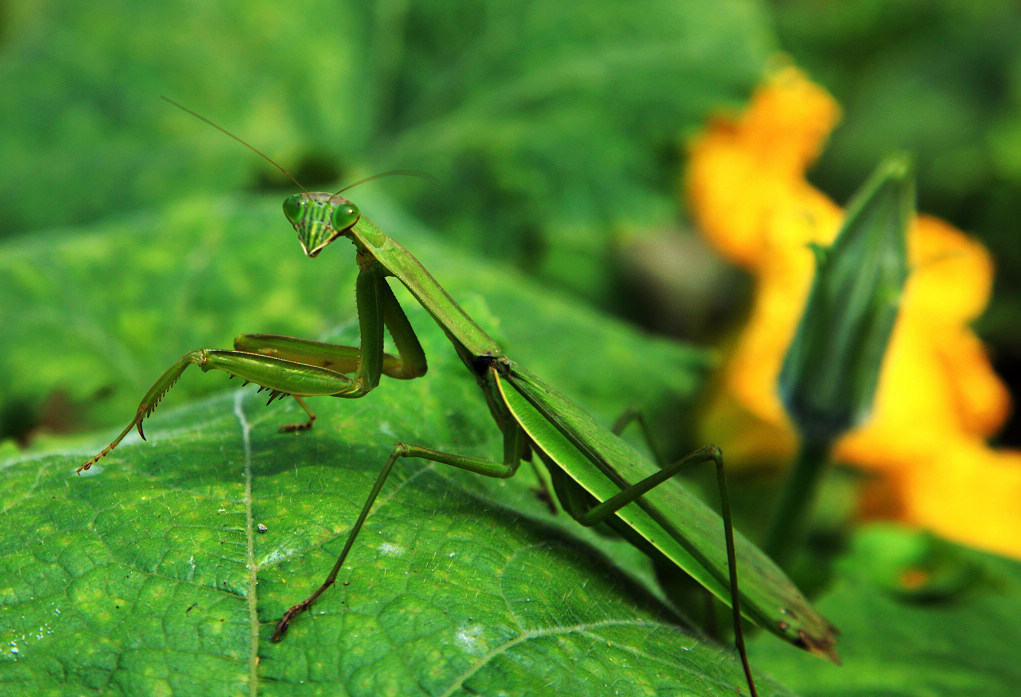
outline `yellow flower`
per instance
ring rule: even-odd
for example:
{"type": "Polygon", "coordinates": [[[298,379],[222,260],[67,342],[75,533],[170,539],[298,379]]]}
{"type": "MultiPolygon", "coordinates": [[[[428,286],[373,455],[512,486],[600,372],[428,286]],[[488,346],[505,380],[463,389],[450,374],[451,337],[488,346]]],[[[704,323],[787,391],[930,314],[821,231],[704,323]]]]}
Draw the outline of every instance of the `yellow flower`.
{"type": "MultiPolygon", "coordinates": [[[[874,477],[863,499],[863,513],[872,517],[895,518],[970,544],[1021,558],[1021,452],[988,449],[984,441],[1001,427],[1011,405],[1008,393],[992,370],[982,344],[967,326],[985,307],[991,289],[992,261],[983,246],[942,221],[920,215],[909,228],[908,242],[911,271],[882,372],[870,422],[841,439],[834,452],[837,460],[868,470],[874,477]]],[[[840,226],[844,211],[808,183],[804,175],[838,119],[839,109],[832,98],[791,66],[774,73],[739,117],[715,119],[692,143],[687,185],[693,211],[704,234],[725,257],[753,273],[756,288],[751,314],[718,377],[719,386],[705,420],[705,431],[736,459],[790,457],[797,443],[777,394],[776,383],[782,359],[802,313],[815,266],[808,242],[830,245],[840,226]]]]}

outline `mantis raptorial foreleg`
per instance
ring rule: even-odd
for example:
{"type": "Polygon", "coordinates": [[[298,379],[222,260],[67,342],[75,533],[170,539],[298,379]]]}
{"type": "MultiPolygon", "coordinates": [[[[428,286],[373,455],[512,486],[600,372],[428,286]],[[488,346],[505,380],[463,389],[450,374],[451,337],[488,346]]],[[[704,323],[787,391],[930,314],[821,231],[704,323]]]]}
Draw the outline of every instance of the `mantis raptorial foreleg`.
{"type": "MultiPolygon", "coordinates": [[[[190,365],[197,365],[204,371],[217,369],[271,391],[270,402],[283,395],[293,395],[309,416],[308,426],[316,419],[300,396],[362,396],[366,391],[354,380],[343,374],[316,366],[304,365],[271,356],[219,349],[203,349],[187,353],[158,379],[143,398],[132,421],[105,449],[79,467],[78,472],[86,470],[116,447],[131,430],[137,428],[139,435],[145,440],[142,421],[151,414],[165,394],[190,365]]],[[[299,430],[299,426],[284,426],[285,430],[299,430]]]]}
{"type": "Polygon", "coordinates": [[[105,449],[78,468],[78,472],[86,470],[116,447],[132,429],[137,429],[140,436],[145,439],[142,423],[190,365],[198,365],[203,371],[218,370],[271,391],[270,402],[283,395],[292,395],[309,417],[306,422],[281,426],[281,431],[307,430],[315,422],[315,415],[302,398],[307,396],[362,397],[378,385],[381,375],[402,379],[411,379],[426,374],[427,364],[422,347],[405,314],[379,269],[363,269],[358,275],[356,296],[362,347],[345,346],[298,338],[267,334],[246,334],[235,338],[235,350],[203,349],[187,353],[158,379],[141,400],[134,419],[105,449]],[[383,328],[389,329],[399,356],[383,352],[383,328]]]}

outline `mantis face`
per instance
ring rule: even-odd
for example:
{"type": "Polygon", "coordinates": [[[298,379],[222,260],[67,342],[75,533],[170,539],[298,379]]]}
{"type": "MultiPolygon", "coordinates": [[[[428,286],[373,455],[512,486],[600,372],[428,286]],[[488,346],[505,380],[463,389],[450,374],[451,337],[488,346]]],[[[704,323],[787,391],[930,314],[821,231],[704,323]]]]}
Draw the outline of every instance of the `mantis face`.
{"type": "Polygon", "coordinates": [[[287,197],[283,204],[284,214],[296,230],[303,249],[308,257],[314,257],[325,247],[352,228],[361,216],[358,207],[339,195],[321,192],[294,194],[287,197]]]}

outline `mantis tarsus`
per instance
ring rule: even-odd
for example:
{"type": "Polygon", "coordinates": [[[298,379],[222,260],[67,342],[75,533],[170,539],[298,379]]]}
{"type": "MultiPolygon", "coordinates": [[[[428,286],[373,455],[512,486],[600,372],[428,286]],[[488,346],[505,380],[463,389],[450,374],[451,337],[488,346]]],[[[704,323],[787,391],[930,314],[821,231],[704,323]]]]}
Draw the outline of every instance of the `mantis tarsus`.
{"type": "MultiPolygon", "coordinates": [[[[324,583],[306,599],[289,609],[276,625],[272,639],[279,642],[294,619],[333,584],[395,462],[402,457],[423,459],[499,479],[513,476],[523,461],[544,463],[560,506],[583,525],[607,524],[643,551],[672,562],[733,609],[735,639],[751,693],[756,693],[744,649],[741,615],[809,652],[835,660],[835,628],[808,604],[796,587],[765,554],[732,529],[721,452],[710,445],[662,468],[591,418],[587,413],[516,363],[456,303],[413,255],[362,215],[356,205],[338,194],[302,191],[287,198],[282,206],[307,256],[314,257],[335,240],[345,238],[354,243],[359,272],[355,288],[361,346],[342,346],[278,335],[252,334],[237,337],[234,350],[206,349],[190,351],[161,376],[143,398],[132,421],[110,445],[79,468],[79,473],[110,452],[135,427],[143,437],[142,423],[189,365],[220,370],[271,391],[271,399],[291,395],[308,415],[306,422],[281,427],[281,431],[310,429],[316,417],[303,400],[309,396],[363,397],[377,386],[382,376],[409,380],[426,374],[426,358],[416,335],[386,279],[396,277],[442,328],[467,369],[474,375],[503,438],[503,455],[497,460],[457,455],[403,442],[396,443],[375,482],[337,560],[324,583]],[[723,519],[672,477],[689,465],[706,462],[716,464],[723,519]],[[390,332],[398,355],[384,353],[384,327],[390,332]],[[742,586],[738,585],[737,559],[741,559],[742,586]]],[[[200,115],[180,107],[243,143],[286,174],[291,175],[250,146],[200,115]]]]}

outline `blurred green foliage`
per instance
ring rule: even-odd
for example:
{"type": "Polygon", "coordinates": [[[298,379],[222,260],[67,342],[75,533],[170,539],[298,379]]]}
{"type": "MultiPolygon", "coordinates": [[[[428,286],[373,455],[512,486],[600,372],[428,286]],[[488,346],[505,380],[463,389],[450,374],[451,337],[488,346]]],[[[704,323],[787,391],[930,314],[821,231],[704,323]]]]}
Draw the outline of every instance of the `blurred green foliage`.
{"type": "Polygon", "coordinates": [[[495,0],[473,3],[309,0],[297,6],[259,0],[242,5],[185,1],[153,4],[127,0],[70,3],[41,1],[9,7],[0,63],[0,114],[6,127],[0,137],[0,186],[7,202],[0,235],[22,234],[41,227],[79,223],[200,192],[233,191],[244,185],[292,185],[233,141],[157,99],[165,94],[225,126],[295,173],[308,188],[337,188],[364,175],[395,168],[419,168],[437,177],[438,185],[386,183],[388,190],[407,189],[407,206],[438,230],[461,243],[540,272],[596,297],[603,293],[612,236],[670,219],[676,208],[681,137],[699,126],[711,109],[740,104],[760,77],[762,63],[774,46],[759,4],[750,0],[728,0],[708,6],[697,1],[656,0],[625,14],[614,1],[588,4],[495,0]]]}

